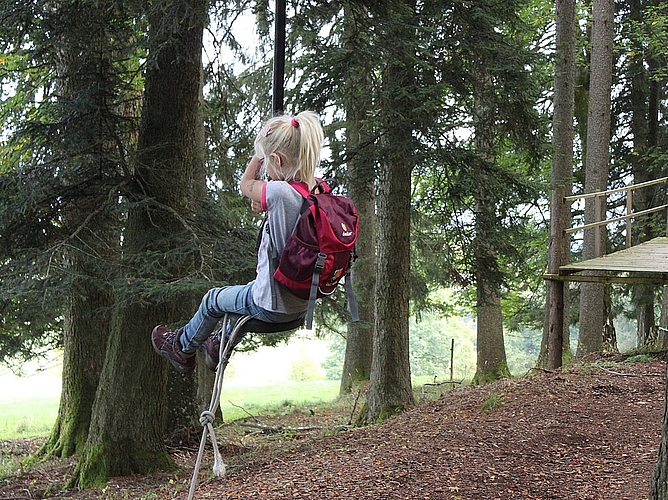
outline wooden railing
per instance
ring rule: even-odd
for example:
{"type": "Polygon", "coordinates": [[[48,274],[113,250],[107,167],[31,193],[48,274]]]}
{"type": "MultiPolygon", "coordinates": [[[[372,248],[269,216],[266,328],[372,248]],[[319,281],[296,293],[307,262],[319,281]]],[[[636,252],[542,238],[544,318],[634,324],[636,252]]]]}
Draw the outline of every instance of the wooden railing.
{"type": "MultiPolygon", "coordinates": [[[[668,207],[668,203],[655,207],[637,212],[633,212],[633,191],[642,188],[667,182],[668,177],[663,177],[658,179],[624,187],[605,191],[569,196],[564,198],[567,203],[582,199],[595,198],[596,202],[602,198],[606,200],[609,195],[621,192],[626,192],[626,215],[616,217],[606,220],[601,212],[602,203],[595,203],[595,222],[590,223],[566,229],[564,233],[569,234],[579,231],[598,227],[616,222],[626,221],[626,248],[632,247],[631,232],[631,220],[639,217],[660,211],[668,207]]],[[[598,230],[595,234],[595,241],[596,255],[603,255],[600,251],[601,246],[600,233],[598,230]]]]}

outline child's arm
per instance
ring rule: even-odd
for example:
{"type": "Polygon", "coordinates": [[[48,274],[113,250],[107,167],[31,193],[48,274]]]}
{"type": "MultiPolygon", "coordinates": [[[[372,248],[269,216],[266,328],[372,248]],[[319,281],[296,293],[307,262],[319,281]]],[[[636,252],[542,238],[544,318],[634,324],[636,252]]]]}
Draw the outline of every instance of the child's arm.
{"type": "Polygon", "coordinates": [[[265,181],[260,180],[261,173],[262,159],[254,156],[248,164],[240,181],[239,187],[244,195],[249,198],[255,203],[262,203],[262,198],[263,188],[265,181]]]}

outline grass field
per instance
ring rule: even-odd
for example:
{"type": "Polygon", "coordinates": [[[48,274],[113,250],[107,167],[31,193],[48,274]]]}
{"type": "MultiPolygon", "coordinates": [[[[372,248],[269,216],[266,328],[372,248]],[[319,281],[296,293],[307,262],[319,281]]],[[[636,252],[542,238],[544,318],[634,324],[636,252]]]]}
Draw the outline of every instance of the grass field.
{"type": "Polygon", "coordinates": [[[60,359],[55,358],[39,366],[27,364],[23,368],[23,376],[18,376],[11,372],[8,368],[0,366],[0,440],[46,435],[50,430],[57,416],[60,395],[61,379],[60,359]]]}
{"type": "Polygon", "coordinates": [[[331,402],[338,397],[340,381],[321,381],[308,382],[283,382],[279,384],[255,387],[232,387],[228,389],[224,388],[221,398],[221,407],[224,417],[228,421],[247,416],[274,411],[280,411],[289,410],[292,406],[317,405],[331,402]]]}
{"type": "MultiPolygon", "coordinates": [[[[316,407],[333,402],[338,396],[340,382],[323,380],[310,382],[286,382],[270,385],[247,387],[236,386],[222,389],[221,406],[225,420],[229,421],[244,417],[271,414],[278,412],[287,412],[297,406],[311,406],[316,407]]],[[[44,436],[49,433],[57,415],[59,400],[58,396],[9,401],[0,399],[0,440],[40,436],[44,436]]]]}
{"type": "MultiPolygon", "coordinates": [[[[225,382],[221,399],[221,407],[225,420],[229,421],[252,415],[263,415],[290,412],[294,406],[323,406],[337,399],[340,382],[336,380],[322,380],[318,368],[311,369],[317,381],[291,381],[291,374],[295,366],[301,367],[314,365],[318,367],[328,354],[326,343],[320,340],[304,338],[291,341],[291,345],[281,345],[269,348],[264,348],[252,353],[237,353],[225,374],[225,382]]],[[[60,395],[61,377],[60,359],[55,353],[53,358],[47,362],[47,366],[24,366],[24,376],[15,376],[8,368],[0,367],[0,440],[44,436],[50,432],[57,415],[60,395]]],[[[414,387],[427,381],[414,380],[414,387]]]]}
{"type": "MultiPolygon", "coordinates": [[[[220,403],[225,421],[232,421],[243,417],[287,413],[300,406],[314,409],[329,405],[338,398],[340,382],[332,380],[319,380],[300,382],[283,381],[274,384],[247,386],[232,385],[224,387],[220,403]]],[[[0,441],[19,438],[45,436],[49,433],[57,415],[59,400],[59,396],[24,398],[9,400],[0,393],[0,441]]],[[[440,392],[451,388],[451,386],[435,388],[430,395],[425,393],[423,384],[430,382],[430,377],[413,378],[413,384],[416,400],[425,397],[432,399],[437,398],[440,392]]]]}
{"type": "MultiPolygon", "coordinates": [[[[225,375],[225,382],[221,399],[221,406],[226,422],[251,414],[284,411],[291,406],[332,401],[338,396],[339,381],[318,380],[307,382],[294,382],[290,380],[290,374],[295,365],[302,366],[306,358],[317,367],[328,355],[327,342],[299,335],[287,345],[282,344],[275,347],[265,347],[251,353],[237,352],[225,375]]],[[[57,415],[61,383],[61,360],[56,352],[52,358],[39,365],[30,363],[23,367],[23,377],[16,376],[7,368],[0,366],[0,440],[48,435],[57,415]]]]}
{"type": "Polygon", "coordinates": [[[27,399],[11,403],[0,400],[0,440],[47,435],[51,429],[57,415],[59,402],[59,397],[27,399]]]}
{"type": "MultiPolygon", "coordinates": [[[[330,402],[338,397],[339,381],[316,381],[314,382],[282,382],[278,384],[262,386],[224,388],[221,400],[221,406],[225,420],[228,421],[247,416],[279,411],[289,411],[292,406],[313,405],[330,402]]],[[[0,440],[12,439],[48,435],[57,415],[59,400],[59,396],[10,400],[0,398],[0,440]]]]}

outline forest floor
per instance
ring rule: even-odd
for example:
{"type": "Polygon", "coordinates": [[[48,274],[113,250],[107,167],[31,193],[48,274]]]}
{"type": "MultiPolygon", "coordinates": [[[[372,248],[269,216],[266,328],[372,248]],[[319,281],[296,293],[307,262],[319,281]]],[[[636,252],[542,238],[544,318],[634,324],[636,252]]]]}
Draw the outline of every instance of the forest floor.
{"type": "MultiPolygon", "coordinates": [[[[354,402],[331,409],[301,408],[282,416],[258,417],[220,427],[215,433],[228,471],[221,477],[212,476],[212,449],[206,448],[194,499],[346,499],[557,500],[583,499],[632,500],[647,498],[661,437],[666,368],[664,361],[630,362],[621,356],[608,356],[586,364],[575,364],[559,372],[534,372],[522,378],[496,382],[483,387],[463,387],[448,391],[436,399],[420,402],[416,407],[382,424],[360,428],[337,428],[349,422],[354,402]]],[[[180,470],[174,473],[158,473],[147,476],[113,478],[104,490],[69,490],[63,488],[73,469],[73,462],[54,461],[23,467],[0,482],[0,499],[64,498],[82,500],[131,499],[186,499],[199,443],[199,434],[187,444],[169,447],[180,470]]],[[[2,442],[1,453],[18,455],[35,450],[40,440],[2,442]]]]}

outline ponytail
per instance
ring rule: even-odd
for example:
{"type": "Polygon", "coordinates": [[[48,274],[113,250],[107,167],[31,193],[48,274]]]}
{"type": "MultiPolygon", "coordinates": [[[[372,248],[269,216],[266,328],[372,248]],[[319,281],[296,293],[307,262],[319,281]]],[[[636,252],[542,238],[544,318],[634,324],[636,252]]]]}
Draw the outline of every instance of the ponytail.
{"type": "Polygon", "coordinates": [[[265,158],[275,153],[281,156],[283,180],[293,180],[298,179],[305,182],[311,186],[315,183],[315,172],[319,164],[320,154],[324,140],[324,133],[318,115],[311,111],[304,111],[293,117],[287,115],[279,116],[269,119],[256,138],[255,143],[256,156],[265,158]]]}
{"type": "Polygon", "coordinates": [[[301,135],[299,156],[300,164],[300,172],[302,179],[310,183],[314,180],[315,172],[320,160],[320,153],[324,139],[324,133],[317,114],[310,111],[305,111],[298,114],[295,119],[298,124],[301,135]]]}

